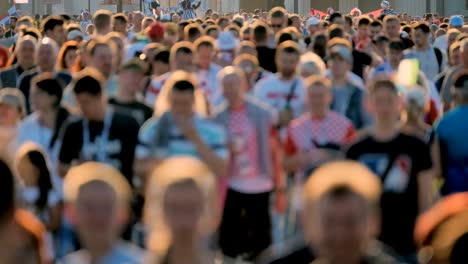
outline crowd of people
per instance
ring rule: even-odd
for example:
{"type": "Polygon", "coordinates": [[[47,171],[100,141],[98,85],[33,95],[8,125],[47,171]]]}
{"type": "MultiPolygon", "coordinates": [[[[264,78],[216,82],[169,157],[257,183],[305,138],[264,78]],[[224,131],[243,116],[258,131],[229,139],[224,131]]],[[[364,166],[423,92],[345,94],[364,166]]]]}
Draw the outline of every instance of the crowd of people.
{"type": "Polygon", "coordinates": [[[0,48],[0,263],[96,263],[100,264],[155,263],[321,263],[343,264],[372,263],[468,263],[468,139],[468,27],[461,16],[441,17],[430,13],[421,18],[397,13],[385,2],[385,9],[379,17],[333,11],[325,17],[290,14],[283,7],[223,14],[208,9],[203,18],[183,19],[176,12],[156,18],[137,12],[113,14],[109,11],[84,12],[81,16],[11,17],[8,28],[0,27],[0,43],[11,43],[0,48]]]}

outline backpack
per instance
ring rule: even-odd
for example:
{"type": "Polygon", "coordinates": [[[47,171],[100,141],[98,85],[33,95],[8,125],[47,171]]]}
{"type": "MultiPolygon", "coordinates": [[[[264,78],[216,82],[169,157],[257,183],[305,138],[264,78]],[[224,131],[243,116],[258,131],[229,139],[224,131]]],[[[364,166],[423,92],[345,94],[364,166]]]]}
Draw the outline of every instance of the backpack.
{"type": "Polygon", "coordinates": [[[443,55],[441,51],[436,47],[434,47],[434,51],[436,56],[439,68],[439,74],[442,70],[442,65],[443,55]]]}

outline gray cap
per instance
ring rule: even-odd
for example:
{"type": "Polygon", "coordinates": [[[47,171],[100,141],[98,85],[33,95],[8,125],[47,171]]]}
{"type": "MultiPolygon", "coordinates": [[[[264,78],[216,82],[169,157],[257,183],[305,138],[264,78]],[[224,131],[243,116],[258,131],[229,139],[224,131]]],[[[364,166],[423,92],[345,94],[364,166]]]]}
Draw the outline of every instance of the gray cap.
{"type": "Polygon", "coordinates": [[[334,45],[330,50],[330,57],[338,56],[350,63],[353,63],[353,58],[352,51],[347,47],[343,45],[334,45]]]}

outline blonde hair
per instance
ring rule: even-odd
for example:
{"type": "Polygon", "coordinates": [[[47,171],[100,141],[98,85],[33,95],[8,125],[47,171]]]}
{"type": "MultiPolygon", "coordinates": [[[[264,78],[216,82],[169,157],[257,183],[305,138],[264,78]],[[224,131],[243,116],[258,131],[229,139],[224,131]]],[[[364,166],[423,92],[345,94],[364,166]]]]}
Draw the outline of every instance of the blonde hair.
{"type": "Polygon", "coordinates": [[[172,235],[166,222],[164,215],[163,205],[166,192],[170,187],[177,186],[187,186],[194,187],[202,193],[203,197],[203,212],[197,229],[202,237],[209,236],[214,233],[218,225],[219,213],[216,206],[217,185],[215,176],[205,164],[196,158],[185,156],[179,156],[164,160],[155,168],[149,180],[146,192],[146,202],[144,210],[144,218],[147,228],[148,233],[147,248],[158,257],[164,257],[172,242],[172,235]]]}
{"type": "Polygon", "coordinates": [[[170,76],[163,86],[155,102],[154,109],[154,114],[157,116],[162,116],[166,112],[170,110],[170,105],[169,98],[172,92],[174,85],[182,81],[186,81],[192,83],[195,88],[194,95],[195,98],[194,103],[194,112],[202,116],[208,116],[208,103],[204,94],[202,90],[198,88],[198,84],[196,76],[191,73],[184,71],[174,71],[170,76]]]}
{"type": "Polygon", "coordinates": [[[91,182],[101,182],[110,187],[116,194],[118,205],[125,207],[129,206],[132,196],[132,191],[130,185],[125,177],[118,170],[111,166],[106,164],[95,162],[87,162],[71,168],[65,177],[63,186],[65,202],[72,203],[76,202],[81,187],[91,182]]]}

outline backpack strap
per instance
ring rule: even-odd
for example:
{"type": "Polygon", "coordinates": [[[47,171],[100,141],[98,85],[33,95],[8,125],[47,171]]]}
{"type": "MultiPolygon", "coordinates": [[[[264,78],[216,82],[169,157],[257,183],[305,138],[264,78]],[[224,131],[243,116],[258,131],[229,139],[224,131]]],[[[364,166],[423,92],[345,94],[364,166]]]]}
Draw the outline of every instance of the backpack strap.
{"type": "Polygon", "coordinates": [[[439,72],[443,71],[442,70],[442,63],[443,55],[441,51],[436,47],[434,47],[434,51],[436,56],[439,68],[439,72]]]}

